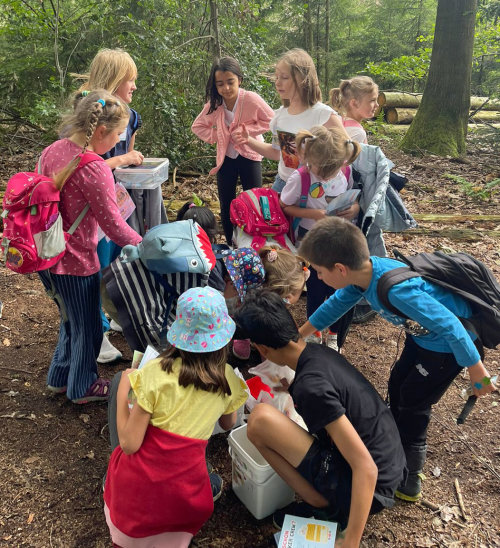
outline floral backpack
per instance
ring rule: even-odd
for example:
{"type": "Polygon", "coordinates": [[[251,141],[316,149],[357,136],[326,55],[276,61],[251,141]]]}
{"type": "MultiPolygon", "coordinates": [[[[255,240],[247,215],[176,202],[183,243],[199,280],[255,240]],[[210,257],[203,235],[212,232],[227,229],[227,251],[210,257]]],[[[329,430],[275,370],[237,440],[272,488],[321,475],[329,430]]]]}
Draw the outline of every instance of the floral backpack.
{"type": "MultiPolygon", "coordinates": [[[[51,178],[34,172],[19,172],[12,176],[8,182],[4,196],[2,217],[4,227],[1,245],[3,252],[3,259],[6,266],[15,272],[23,274],[46,270],[58,262],[66,252],[66,243],[74,232],[89,209],[89,204],[86,205],[68,231],[64,232],[59,208],[60,194],[51,178]]],[[[77,168],[80,169],[91,162],[104,160],[95,153],[88,152],[80,156],[81,160],[77,168]]]]}

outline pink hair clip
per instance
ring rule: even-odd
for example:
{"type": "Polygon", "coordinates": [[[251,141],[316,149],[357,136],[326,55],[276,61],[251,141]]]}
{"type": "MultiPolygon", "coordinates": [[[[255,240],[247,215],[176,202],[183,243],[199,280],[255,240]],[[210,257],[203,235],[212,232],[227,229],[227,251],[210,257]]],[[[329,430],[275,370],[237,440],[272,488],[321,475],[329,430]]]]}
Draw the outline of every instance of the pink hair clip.
{"type": "Polygon", "coordinates": [[[196,204],[194,203],[190,203],[188,207],[189,209],[196,206],[196,204]]]}
{"type": "Polygon", "coordinates": [[[278,257],[278,255],[277,250],[273,249],[272,249],[268,252],[267,256],[267,260],[270,262],[274,262],[278,257]]]}

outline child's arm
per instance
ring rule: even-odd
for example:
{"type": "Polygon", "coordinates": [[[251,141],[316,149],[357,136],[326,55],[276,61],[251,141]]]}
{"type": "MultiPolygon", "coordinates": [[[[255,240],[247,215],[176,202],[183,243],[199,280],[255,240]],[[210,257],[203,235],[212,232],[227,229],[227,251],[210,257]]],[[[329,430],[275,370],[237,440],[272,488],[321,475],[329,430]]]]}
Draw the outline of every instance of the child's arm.
{"type": "Polygon", "coordinates": [[[237,416],[237,411],[234,411],[234,412],[227,414],[221,416],[218,421],[219,426],[224,430],[228,430],[232,428],[236,424],[237,416]]]}
{"type": "Polygon", "coordinates": [[[351,503],[348,523],[341,543],[335,545],[343,548],[352,547],[358,547],[369,515],[378,475],[378,469],[368,450],[347,417],[344,415],[330,423],[325,428],[336,446],[351,468],[352,472],[351,503]]]}
{"type": "Polygon", "coordinates": [[[210,107],[210,103],[206,103],[203,109],[192,124],[191,129],[196,136],[205,142],[211,144],[215,144],[217,141],[217,129],[214,110],[211,114],[207,114],[210,107]]]}
{"type": "Polygon", "coordinates": [[[143,163],[144,158],[143,154],[138,151],[134,150],[136,133],[134,133],[131,138],[128,151],[126,154],[116,156],[109,158],[105,160],[108,166],[112,169],[114,169],[119,166],[123,165],[127,166],[132,165],[139,165],[143,163]]]}
{"type": "MultiPolygon", "coordinates": [[[[269,131],[269,124],[274,115],[274,111],[261,97],[254,93],[255,101],[249,104],[248,108],[243,108],[243,113],[244,125],[250,136],[254,137],[260,135],[269,131]]],[[[238,127],[233,130],[232,135],[237,132],[241,124],[239,124],[238,127]]]]}
{"type": "Polygon", "coordinates": [[[288,215],[292,217],[308,218],[310,219],[319,220],[325,217],[326,213],[325,209],[302,208],[298,206],[294,205],[288,205],[284,203],[280,200],[280,204],[284,212],[288,215]]]}
{"type": "Polygon", "coordinates": [[[342,123],[342,119],[340,115],[333,113],[332,114],[325,124],[322,124],[327,128],[334,128],[341,129],[342,131],[345,135],[346,139],[350,139],[350,138],[345,129],[342,123]]]}
{"type": "Polygon", "coordinates": [[[259,154],[269,159],[276,161],[280,161],[280,150],[274,148],[272,144],[263,142],[251,137],[249,132],[245,124],[240,124],[237,130],[232,133],[232,137],[234,142],[239,145],[246,145],[259,154]]]}
{"type": "Polygon", "coordinates": [[[489,373],[485,367],[481,360],[475,364],[467,368],[474,396],[483,396],[488,394],[498,389],[495,384],[491,382],[491,378],[489,373]]]}
{"type": "Polygon", "coordinates": [[[125,454],[134,454],[141,446],[152,414],[145,412],[137,402],[129,412],[128,403],[128,395],[131,387],[130,383],[129,374],[135,371],[135,369],[126,369],[122,374],[118,388],[117,395],[117,427],[120,446],[125,454]]]}

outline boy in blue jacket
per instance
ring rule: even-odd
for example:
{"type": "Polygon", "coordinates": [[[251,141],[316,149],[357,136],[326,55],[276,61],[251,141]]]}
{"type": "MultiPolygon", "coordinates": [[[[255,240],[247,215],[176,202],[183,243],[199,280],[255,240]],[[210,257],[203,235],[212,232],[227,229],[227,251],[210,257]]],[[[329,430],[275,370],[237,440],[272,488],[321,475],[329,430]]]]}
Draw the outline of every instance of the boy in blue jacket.
{"type": "MultiPolygon", "coordinates": [[[[464,367],[468,370],[473,392],[477,396],[482,396],[496,389],[482,361],[484,356],[482,344],[475,335],[464,328],[458,317],[467,318],[472,314],[470,306],[463,298],[420,277],[416,277],[393,286],[388,293],[389,301],[411,320],[402,354],[392,369],[389,381],[389,405],[396,421],[406,455],[409,474],[406,483],[399,486],[395,495],[404,500],[415,501],[421,497],[420,475],[425,461],[427,447],[426,440],[432,405],[437,403],[457,375],[464,367]]],[[[364,297],[377,313],[394,325],[404,326],[406,319],[392,313],[381,304],[377,295],[377,282],[385,272],[405,265],[397,260],[370,256],[364,235],[356,226],[338,217],[329,217],[318,222],[302,241],[299,252],[316,269],[322,281],[338,290],[308,320],[299,330],[302,337],[327,326],[343,315],[364,297]]]]}

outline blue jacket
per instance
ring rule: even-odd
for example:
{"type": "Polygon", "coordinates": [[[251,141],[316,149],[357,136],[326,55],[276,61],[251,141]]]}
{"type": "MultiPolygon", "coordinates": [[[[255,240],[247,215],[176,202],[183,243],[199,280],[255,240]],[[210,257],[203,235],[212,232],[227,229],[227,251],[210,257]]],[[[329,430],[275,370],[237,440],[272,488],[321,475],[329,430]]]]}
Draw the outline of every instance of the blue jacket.
{"type": "MultiPolygon", "coordinates": [[[[472,366],[480,360],[479,353],[474,344],[475,335],[466,330],[457,316],[468,318],[472,312],[468,303],[462,298],[445,289],[426,281],[419,276],[393,286],[388,293],[389,301],[400,311],[430,331],[427,335],[419,336],[411,335],[417,345],[425,349],[437,352],[454,354],[458,364],[463,367],[472,366]]],[[[378,280],[385,272],[405,265],[397,260],[372,256],[373,273],[369,287],[364,291],[358,286],[350,285],[335,292],[308,320],[317,330],[322,330],[336,321],[364,297],[376,312],[391,323],[398,326],[404,324],[405,319],[392,313],[381,304],[377,295],[378,280]]]]}

